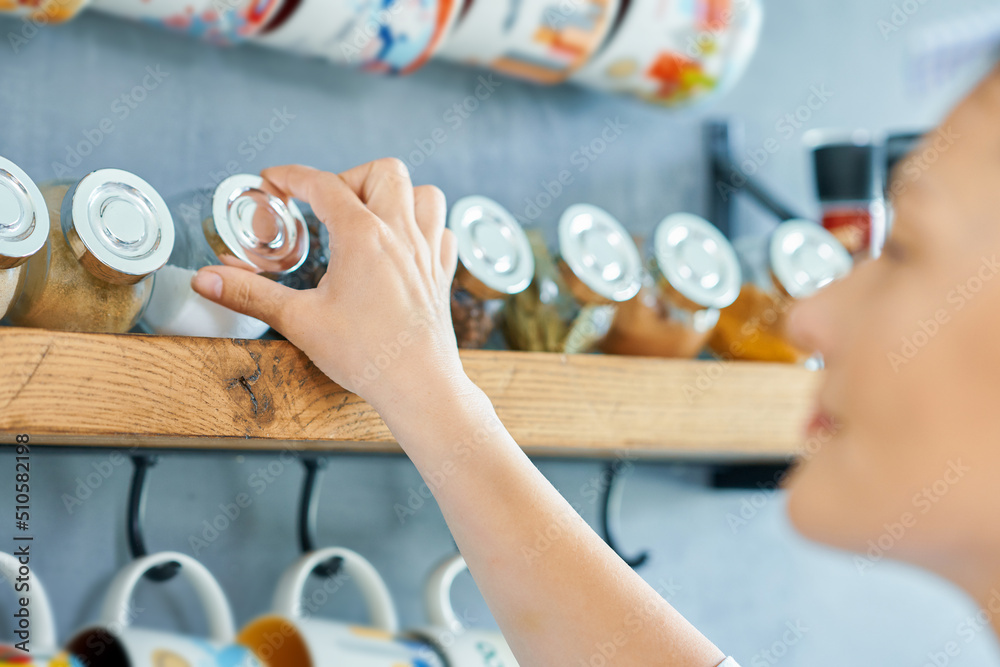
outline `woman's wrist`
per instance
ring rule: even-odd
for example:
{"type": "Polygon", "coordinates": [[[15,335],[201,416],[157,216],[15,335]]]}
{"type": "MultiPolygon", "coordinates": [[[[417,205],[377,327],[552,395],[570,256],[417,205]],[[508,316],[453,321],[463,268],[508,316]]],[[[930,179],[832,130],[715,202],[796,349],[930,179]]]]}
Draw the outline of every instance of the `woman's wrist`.
{"type": "Polygon", "coordinates": [[[483,391],[459,368],[451,373],[431,374],[416,378],[409,382],[400,382],[368,399],[370,403],[394,432],[399,427],[422,423],[428,420],[453,418],[457,412],[473,409],[481,412],[485,409],[492,412],[492,405],[483,391]]]}

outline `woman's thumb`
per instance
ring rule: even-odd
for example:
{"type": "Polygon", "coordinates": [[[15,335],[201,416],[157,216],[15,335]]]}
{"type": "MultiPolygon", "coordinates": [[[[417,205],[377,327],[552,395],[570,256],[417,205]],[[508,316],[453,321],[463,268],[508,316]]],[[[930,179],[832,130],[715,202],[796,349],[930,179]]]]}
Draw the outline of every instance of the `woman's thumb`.
{"type": "Polygon", "coordinates": [[[235,311],[263,321],[276,329],[280,329],[282,313],[286,312],[292,301],[298,295],[295,290],[264,277],[240,268],[219,266],[214,266],[200,269],[192,280],[192,288],[203,297],[235,311]]]}

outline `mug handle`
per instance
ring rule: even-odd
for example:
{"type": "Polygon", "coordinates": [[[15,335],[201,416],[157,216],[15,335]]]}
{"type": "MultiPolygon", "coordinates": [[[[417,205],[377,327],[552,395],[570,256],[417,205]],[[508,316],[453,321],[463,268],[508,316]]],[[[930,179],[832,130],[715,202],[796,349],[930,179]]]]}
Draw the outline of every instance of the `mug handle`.
{"type": "Polygon", "coordinates": [[[443,561],[430,576],[425,587],[425,605],[428,618],[433,626],[445,628],[454,633],[461,633],[465,628],[461,621],[455,613],[451,601],[451,592],[454,581],[459,574],[467,569],[467,564],[463,556],[459,553],[443,561]]]}
{"type": "Polygon", "coordinates": [[[279,581],[273,601],[273,612],[294,619],[302,618],[302,609],[301,598],[308,577],[318,566],[332,558],[342,558],[342,572],[355,581],[363,594],[373,625],[382,630],[394,634],[399,632],[398,615],[387,586],[372,564],[356,552],[343,548],[332,547],[316,550],[304,555],[286,570],[279,581]]]}
{"type": "Polygon", "coordinates": [[[99,623],[103,626],[115,626],[120,629],[131,626],[129,603],[136,586],[148,570],[174,561],[181,565],[180,573],[192,584],[205,610],[209,626],[209,639],[221,644],[232,644],[235,637],[235,624],[230,606],[219,583],[200,562],[184,554],[176,552],[162,552],[135,559],[121,570],[112,581],[101,611],[99,623]]]}
{"type": "MultiPolygon", "coordinates": [[[[57,650],[57,646],[54,618],[49,600],[40,582],[36,576],[32,576],[28,591],[15,591],[16,598],[27,598],[32,627],[32,642],[38,647],[31,650],[40,654],[54,654],[57,650]]],[[[22,563],[17,558],[5,552],[0,552],[0,574],[10,582],[13,589],[22,563]]]]}

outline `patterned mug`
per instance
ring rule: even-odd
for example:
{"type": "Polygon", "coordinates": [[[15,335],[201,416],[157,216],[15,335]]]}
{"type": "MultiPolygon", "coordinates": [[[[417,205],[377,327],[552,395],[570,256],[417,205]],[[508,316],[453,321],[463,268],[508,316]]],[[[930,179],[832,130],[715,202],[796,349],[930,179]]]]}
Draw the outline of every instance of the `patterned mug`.
{"type": "Polygon", "coordinates": [[[247,648],[235,644],[235,625],[229,604],[219,584],[205,567],[191,557],[175,552],[162,552],[137,559],[130,563],[116,575],[106,596],[98,623],[79,632],[68,644],[69,652],[90,667],[260,667],[260,663],[247,648]],[[209,635],[207,639],[173,633],[132,627],[133,611],[130,601],[136,586],[148,570],[176,561],[181,565],[180,573],[190,582],[203,605],[209,626],[209,635]]]}
{"type": "Polygon", "coordinates": [[[386,585],[374,567],[356,552],[335,547],[315,551],[302,557],[283,574],[276,589],[271,613],[252,621],[239,635],[239,642],[251,648],[267,667],[416,667],[442,667],[443,663],[431,647],[420,641],[398,637],[398,619],[396,610],[386,585]],[[323,596],[334,593],[351,580],[360,588],[370,615],[372,627],[362,627],[331,620],[315,618],[303,607],[302,596],[307,579],[318,566],[332,558],[341,558],[341,571],[325,580],[323,596]]]}
{"type": "Polygon", "coordinates": [[[54,620],[50,603],[38,578],[19,558],[4,552],[0,552],[0,577],[11,583],[18,606],[13,615],[15,630],[12,645],[0,645],[0,667],[13,666],[21,667],[44,666],[52,667],[77,666],[77,662],[70,660],[66,654],[58,654],[54,620]]]}
{"type": "Polygon", "coordinates": [[[432,573],[425,586],[425,607],[431,627],[410,631],[409,635],[430,642],[444,658],[450,667],[517,667],[518,663],[502,635],[498,632],[466,628],[456,614],[451,603],[451,592],[453,584],[458,575],[468,568],[463,556],[457,554],[443,561],[432,573]]]}
{"type": "Polygon", "coordinates": [[[87,6],[90,0],[0,0],[0,14],[9,13],[35,23],[43,25],[62,23],[74,18],[83,8],[87,6]]]}

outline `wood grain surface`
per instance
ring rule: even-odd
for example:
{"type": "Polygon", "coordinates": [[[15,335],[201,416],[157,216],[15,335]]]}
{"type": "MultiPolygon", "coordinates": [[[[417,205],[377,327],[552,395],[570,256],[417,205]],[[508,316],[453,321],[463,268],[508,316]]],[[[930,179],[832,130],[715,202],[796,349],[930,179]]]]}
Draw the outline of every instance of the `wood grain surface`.
{"type": "MultiPolygon", "coordinates": [[[[400,452],[390,432],[371,406],[324,377],[301,352],[286,342],[65,333],[0,327],[0,442],[11,443],[18,432],[30,434],[32,443],[77,446],[141,446],[171,448],[340,450],[371,452],[400,452]]],[[[795,455],[819,375],[791,365],[660,360],[606,356],[481,351],[462,353],[469,376],[489,395],[503,422],[528,453],[541,456],[604,457],[627,451],[640,458],[723,460],[777,460],[795,455]]]]}

